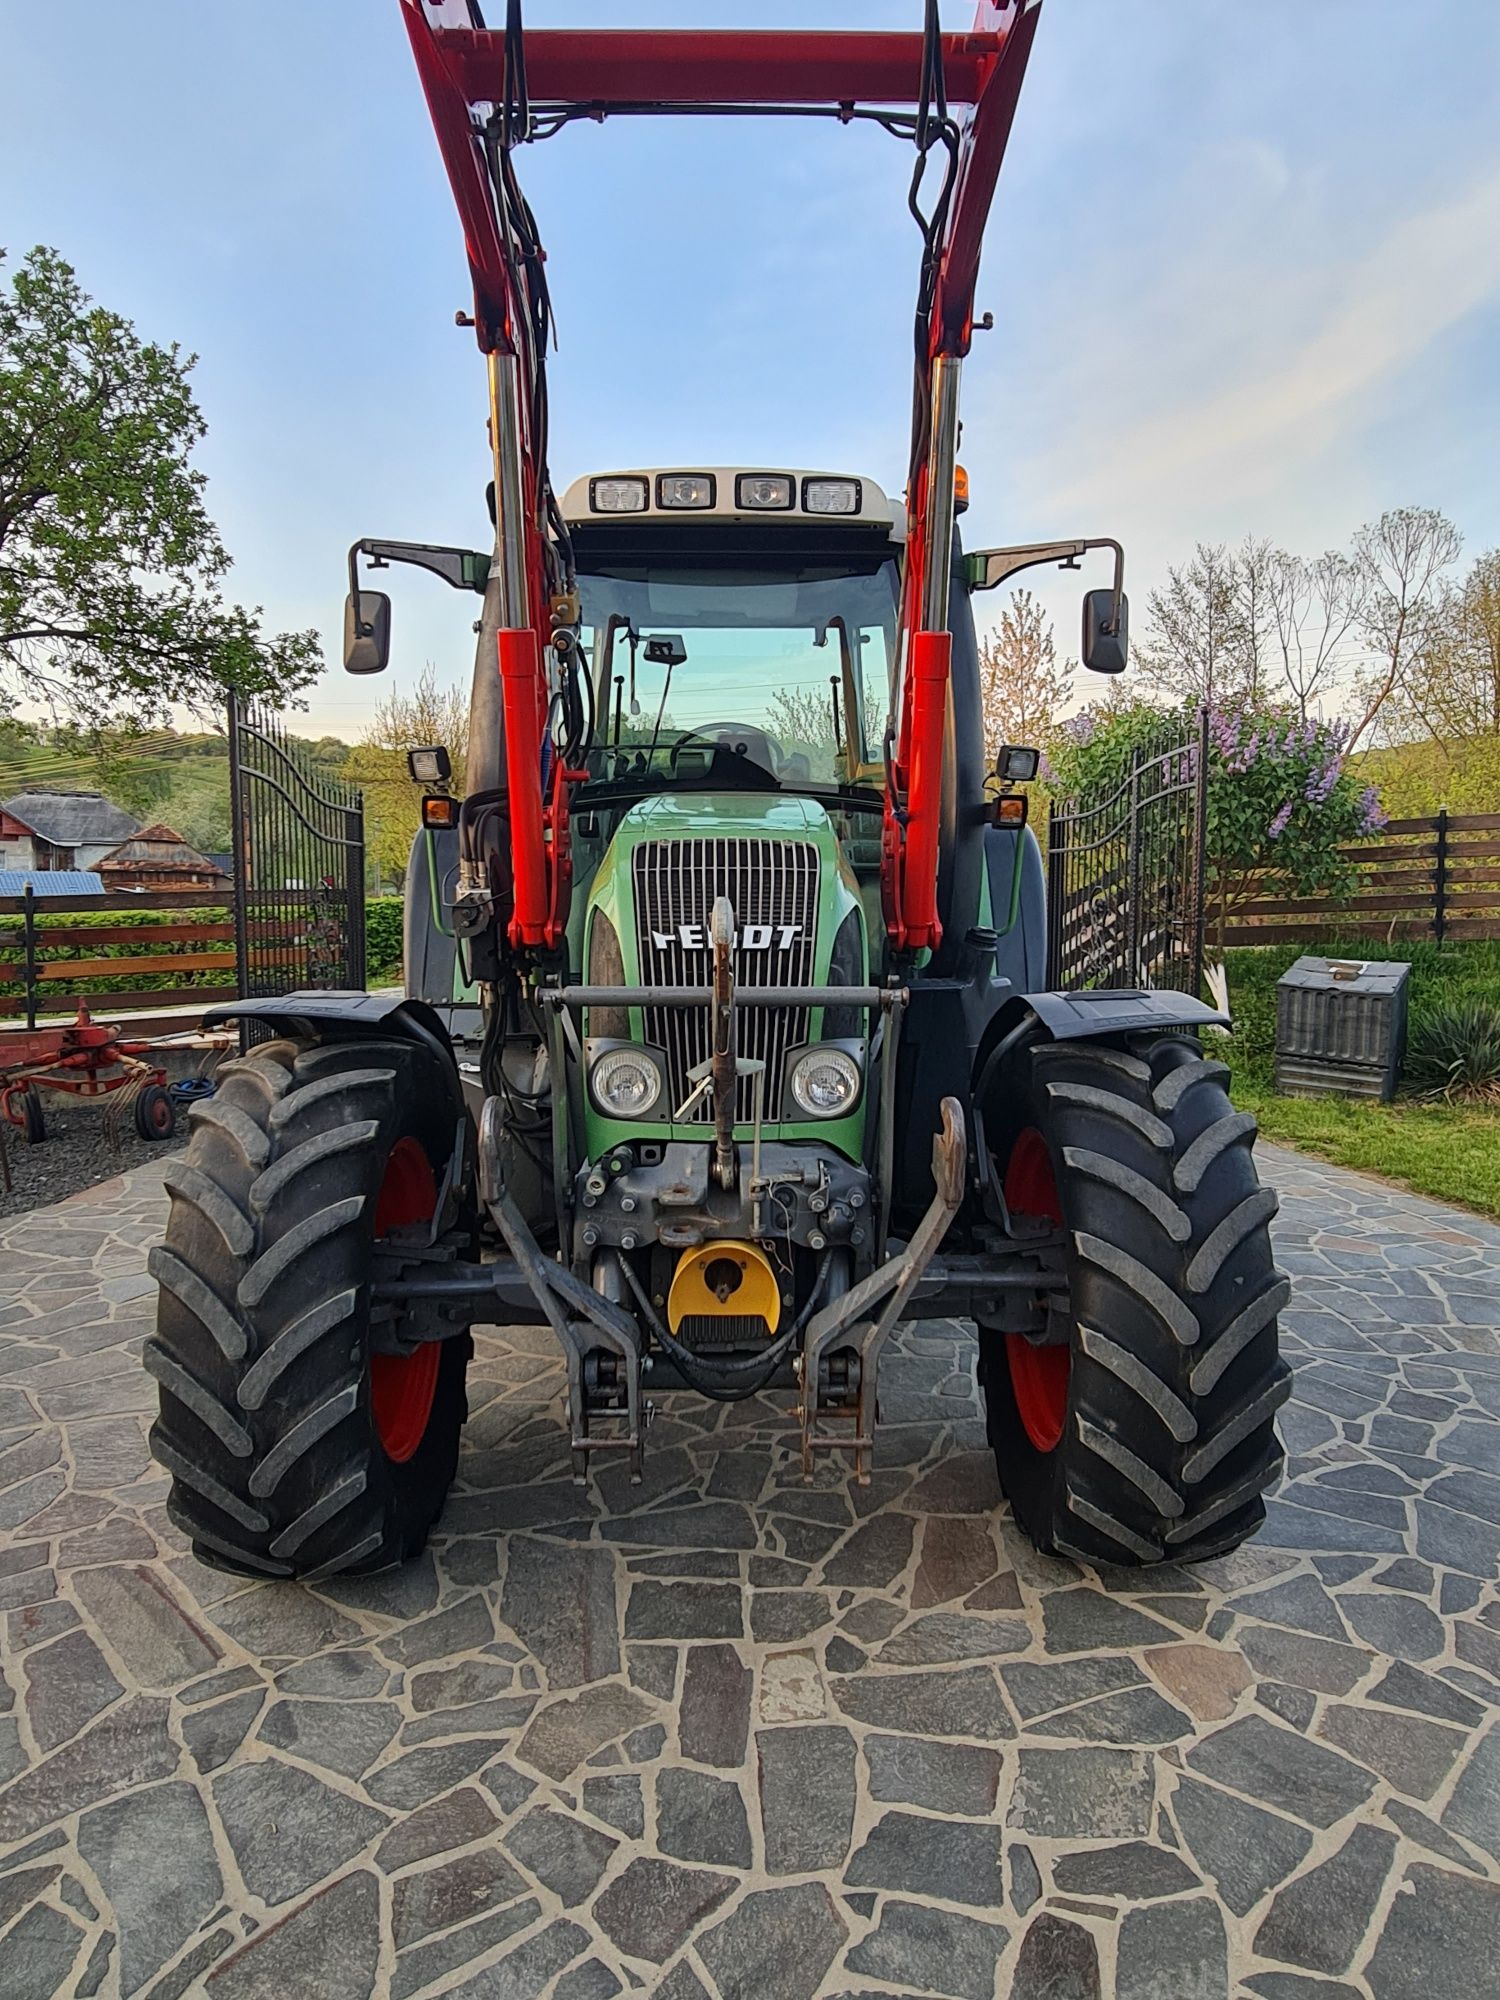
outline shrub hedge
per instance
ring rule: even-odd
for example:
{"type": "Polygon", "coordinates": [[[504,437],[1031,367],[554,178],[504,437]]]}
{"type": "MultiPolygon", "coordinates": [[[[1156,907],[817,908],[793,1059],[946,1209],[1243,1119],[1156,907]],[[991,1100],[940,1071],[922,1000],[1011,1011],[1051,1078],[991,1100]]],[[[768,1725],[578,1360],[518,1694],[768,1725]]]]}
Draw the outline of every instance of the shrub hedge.
{"type": "Polygon", "coordinates": [[[389,983],[399,974],[403,955],[403,898],[399,896],[384,896],[366,899],[366,940],[367,980],[370,985],[389,983]]]}

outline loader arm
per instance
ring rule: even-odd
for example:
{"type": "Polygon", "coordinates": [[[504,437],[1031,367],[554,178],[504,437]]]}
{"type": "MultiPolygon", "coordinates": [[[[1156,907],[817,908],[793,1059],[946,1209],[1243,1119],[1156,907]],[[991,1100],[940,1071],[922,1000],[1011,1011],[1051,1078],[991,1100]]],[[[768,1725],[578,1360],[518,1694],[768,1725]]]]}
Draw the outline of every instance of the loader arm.
{"type": "Polygon", "coordinates": [[[515,145],[577,119],[640,114],[787,113],[874,119],[936,157],[939,187],[922,219],[924,244],[915,336],[916,367],[899,665],[888,740],[882,863],[883,908],[892,945],[906,953],[940,942],[937,887],[941,779],[950,665],[948,602],[960,362],[969,349],[982,234],[1012,124],[1042,0],[982,0],[970,34],[939,34],[935,0],[927,0],[924,32],[522,30],[519,0],[509,0],[505,31],[484,28],[473,0],[399,0],[463,230],[473,286],[475,336],[489,363],[501,617],[498,641],[514,892],[511,945],[546,949],[559,943],[567,910],[567,791],[573,775],[543,746],[554,667],[553,628],[571,614],[569,558],[547,475],[544,352],[550,325],[539,245],[510,161],[515,145]]]}

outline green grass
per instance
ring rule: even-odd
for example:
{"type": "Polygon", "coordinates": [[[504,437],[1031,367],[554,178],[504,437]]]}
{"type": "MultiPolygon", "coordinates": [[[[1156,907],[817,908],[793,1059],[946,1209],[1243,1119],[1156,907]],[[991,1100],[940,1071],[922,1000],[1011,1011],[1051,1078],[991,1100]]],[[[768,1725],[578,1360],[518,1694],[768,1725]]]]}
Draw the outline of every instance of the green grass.
{"type": "Polygon", "coordinates": [[[1274,1091],[1275,991],[1277,979],[1305,949],[1366,959],[1411,961],[1410,1006],[1415,1015],[1462,998],[1493,1000],[1500,991],[1500,941],[1461,941],[1442,946],[1422,940],[1385,945],[1331,935],[1312,946],[1293,945],[1233,950],[1227,955],[1231,1004],[1236,1025],[1231,1054],[1235,1101],[1256,1114],[1266,1138],[1285,1142],[1344,1166],[1381,1175],[1421,1192],[1500,1219],[1500,1112],[1484,1107],[1399,1096],[1389,1105],[1337,1098],[1291,1098],[1274,1091]]]}
{"type": "Polygon", "coordinates": [[[1500,1117],[1492,1111],[1398,1099],[1390,1105],[1335,1099],[1289,1098],[1235,1083],[1234,1101],[1257,1116],[1264,1138],[1294,1146],[1339,1165],[1375,1174],[1436,1198],[1463,1206],[1492,1218],[1500,1218],[1500,1117]]]}

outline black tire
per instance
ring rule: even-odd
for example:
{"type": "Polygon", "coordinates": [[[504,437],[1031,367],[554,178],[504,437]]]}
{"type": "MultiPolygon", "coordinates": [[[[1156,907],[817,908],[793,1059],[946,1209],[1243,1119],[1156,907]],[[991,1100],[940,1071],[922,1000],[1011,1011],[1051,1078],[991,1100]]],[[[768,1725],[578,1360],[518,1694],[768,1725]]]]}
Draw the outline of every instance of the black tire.
{"type": "MultiPolygon", "coordinates": [[[[1274,1267],[1269,1229],[1277,1197],[1260,1185],[1251,1156],[1256,1124],[1229,1102],[1226,1067],[1180,1036],[1134,1038],[1126,1049],[1073,1041],[1022,1049],[991,1096],[985,1131],[1002,1178],[1033,1130],[1045,1145],[1066,1238],[1069,1343],[1065,1417],[1059,1387],[1052,1392],[1062,1431],[1051,1451],[1042,1449],[1023,1418],[1007,1335],[981,1331],[980,1371],[999,1476],[1019,1521],[1039,1548],[1111,1567],[1194,1560],[1222,1553],[1253,1534],[1264,1518],[1263,1493],[1282,1469],[1273,1416],[1290,1391],[1290,1371],[1278,1355],[1276,1316],[1289,1297],[1290,1284],[1274,1267]]],[[[1014,1350],[1023,1379],[1034,1356],[1014,1350]]],[[[1036,1429],[1038,1406],[1026,1399],[1036,1429]]]]}
{"type": "Polygon", "coordinates": [[[438,1185],[450,1158],[461,1108],[437,1054],[395,1038],[308,1044],[272,1041],[221,1067],[216,1096],[192,1109],[189,1147],[164,1172],[172,1203],[164,1242],[149,1258],[160,1287],[158,1327],[143,1356],[162,1393],[151,1449],[173,1478],[167,1510],[205,1562],[262,1576],[310,1576],[388,1568],[420,1550],[441,1510],[456,1468],[471,1340],[467,1331],[439,1344],[428,1419],[410,1453],[393,1457],[383,1442],[373,1400],[369,1283],[378,1201],[396,1148],[409,1163],[417,1146],[438,1185]]]}
{"type": "Polygon", "coordinates": [[[145,1087],[135,1099],[133,1114],[135,1129],[142,1139],[152,1142],[162,1142],[174,1136],[176,1127],[175,1108],[166,1089],[160,1085],[152,1084],[145,1087]]]}
{"type": "Polygon", "coordinates": [[[22,1133],[28,1145],[36,1145],[44,1142],[48,1135],[46,1120],[40,1092],[32,1085],[20,1095],[22,1133]]]}

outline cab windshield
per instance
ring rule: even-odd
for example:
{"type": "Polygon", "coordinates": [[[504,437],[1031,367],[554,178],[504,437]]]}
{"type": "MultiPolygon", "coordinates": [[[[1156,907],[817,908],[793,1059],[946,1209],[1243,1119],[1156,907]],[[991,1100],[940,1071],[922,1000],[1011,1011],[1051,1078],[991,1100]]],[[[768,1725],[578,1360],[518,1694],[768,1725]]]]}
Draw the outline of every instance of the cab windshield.
{"type": "Polygon", "coordinates": [[[788,790],[853,783],[878,749],[896,640],[898,578],[893,560],[873,557],[860,567],[844,561],[806,566],[686,563],[615,564],[580,573],[581,637],[595,693],[596,723],[591,773],[597,778],[651,777],[654,781],[766,785],[767,779],[788,790]]]}

